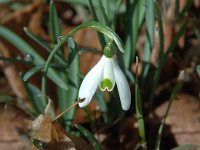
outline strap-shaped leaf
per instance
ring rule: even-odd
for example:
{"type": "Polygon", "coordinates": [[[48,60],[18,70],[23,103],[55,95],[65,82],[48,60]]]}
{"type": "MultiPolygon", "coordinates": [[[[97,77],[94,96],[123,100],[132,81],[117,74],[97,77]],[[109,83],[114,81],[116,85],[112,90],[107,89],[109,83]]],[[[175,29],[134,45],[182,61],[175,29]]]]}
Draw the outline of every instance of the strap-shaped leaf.
{"type": "Polygon", "coordinates": [[[102,147],[101,146],[92,133],[82,126],[77,124],[75,126],[87,139],[92,145],[95,150],[102,150],[102,147]]]}
{"type": "Polygon", "coordinates": [[[132,62],[135,58],[136,46],[139,32],[144,19],[145,13],[145,0],[130,0],[128,1],[127,2],[127,19],[128,17],[126,24],[127,24],[126,28],[127,38],[126,36],[125,50],[126,50],[123,56],[124,64],[125,68],[128,69],[129,69],[132,62]]]}
{"type": "MultiPolygon", "coordinates": [[[[0,27],[0,37],[3,38],[16,47],[19,51],[23,53],[30,54],[34,59],[34,64],[37,65],[44,64],[45,62],[43,58],[27,43],[17,35],[10,30],[5,27],[1,26],[0,27]]],[[[62,88],[67,89],[67,86],[65,82],[63,82],[63,81],[54,70],[50,68],[49,71],[49,73],[47,75],[53,82],[62,88]]]]}
{"type": "MultiPolygon", "coordinates": [[[[49,45],[42,40],[37,37],[31,33],[28,29],[29,28],[24,27],[24,32],[33,40],[41,46],[48,52],[50,53],[51,51],[51,49],[49,45]]],[[[60,55],[56,54],[55,57],[55,59],[62,63],[62,64],[67,65],[67,61],[63,59],[60,55]]]]}
{"type": "MultiPolygon", "coordinates": [[[[65,103],[64,107],[65,107],[64,109],[71,106],[77,100],[80,83],[80,62],[78,53],[78,49],[76,44],[74,40],[70,37],[68,40],[68,58],[69,62],[68,75],[68,80],[69,84],[68,86],[69,88],[67,92],[66,91],[67,96],[64,103],[65,103]]],[[[74,117],[74,113],[75,109],[73,108],[64,115],[65,119],[67,119],[71,126],[71,121],[72,121],[74,117]]]]}

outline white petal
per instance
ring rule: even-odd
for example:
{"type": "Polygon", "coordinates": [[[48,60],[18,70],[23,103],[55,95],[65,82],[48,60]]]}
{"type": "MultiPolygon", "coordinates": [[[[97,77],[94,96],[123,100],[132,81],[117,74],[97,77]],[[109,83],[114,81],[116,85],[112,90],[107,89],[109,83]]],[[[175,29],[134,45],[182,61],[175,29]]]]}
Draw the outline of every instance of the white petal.
{"type": "Polygon", "coordinates": [[[87,106],[90,102],[100,82],[103,71],[104,61],[105,57],[102,57],[98,63],[91,69],[85,77],[84,80],[83,80],[79,90],[79,94],[78,95],[80,99],[83,99],[83,102],[79,103],[79,107],[83,107],[87,106]]]}
{"type": "Polygon", "coordinates": [[[124,110],[128,110],[130,106],[131,102],[131,94],[129,85],[126,78],[124,74],[117,63],[115,57],[113,57],[114,71],[115,79],[117,86],[118,90],[121,103],[123,111],[124,110]]]}
{"type": "Polygon", "coordinates": [[[107,91],[112,91],[114,87],[115,83],[114,72],[114,68],[113,63],[111,58],[109,58],[105,57],[105,61],[103,71],[102,78],[100,83],[100,87],[102,91],[109,90],[107,91]]]}

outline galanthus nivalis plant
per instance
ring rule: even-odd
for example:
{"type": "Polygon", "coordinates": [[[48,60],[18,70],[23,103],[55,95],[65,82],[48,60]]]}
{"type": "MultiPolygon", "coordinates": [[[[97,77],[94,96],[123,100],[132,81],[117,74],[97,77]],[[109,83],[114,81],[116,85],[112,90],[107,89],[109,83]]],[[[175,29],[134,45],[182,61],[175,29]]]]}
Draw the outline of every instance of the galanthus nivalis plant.
{"type": "Polygon", "coordinates": [[[79,107],[84,107],[88,105],[90,102],[99,84],[100,89],[103,91],[107,90],[108,91],[112,91],[116,83],[119,94],[120,99],[122,108],[124,110],[128,110],[130,106],[131,102],[131,94],[128,82],[124,74],[120,68],[117,62],[115,52],[113,48],[111,43],[108,43],[104,49],[103,54],[103,55],[100,60],[88,73],[85,77],[80,87],[79,94],[79,99],[82,99],[83,101],[79,103],[79,107]]]}

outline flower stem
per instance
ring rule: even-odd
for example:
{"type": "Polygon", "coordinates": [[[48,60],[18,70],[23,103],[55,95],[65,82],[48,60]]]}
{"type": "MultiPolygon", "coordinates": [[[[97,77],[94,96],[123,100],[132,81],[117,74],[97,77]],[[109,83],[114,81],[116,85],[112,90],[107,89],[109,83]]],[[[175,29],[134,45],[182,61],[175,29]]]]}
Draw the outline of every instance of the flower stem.
{"type": "Polygon", "coordinates": [[[64,114],[73,108],[79,103],[83,100],[81,99],[80,99],[74,103],[69,107],[64,110],[63,112],[56,116],[53,120],[54,121],[58,119],[64,114]]]}

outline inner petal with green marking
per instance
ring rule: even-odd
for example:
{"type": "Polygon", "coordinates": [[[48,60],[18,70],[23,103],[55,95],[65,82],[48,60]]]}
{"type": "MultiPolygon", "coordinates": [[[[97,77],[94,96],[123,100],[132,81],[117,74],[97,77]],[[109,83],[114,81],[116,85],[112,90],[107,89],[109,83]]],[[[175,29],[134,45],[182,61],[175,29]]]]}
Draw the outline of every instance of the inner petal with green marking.
{"type": "Polygon", "coordinates": [[[112,59],[114,58],[109,58],[105,56],[102,57],[106,57],[104,59],[104,66],[102,76],[101,81],[99,85],[101,90],[103,91],[108,90],[108,91],[112,91],[112,89],[113,89],[115,85],[114,70],[113,62],[112,59]]]}
{"type": "Polygon", "coordinates": [[[113,84],[111,80],[107,78],[105,79],[103,79],[100,84],[100,88],[103,92],[104,91],[107,89],[108,91],[112,91],[113,87],[113,84]]]}

